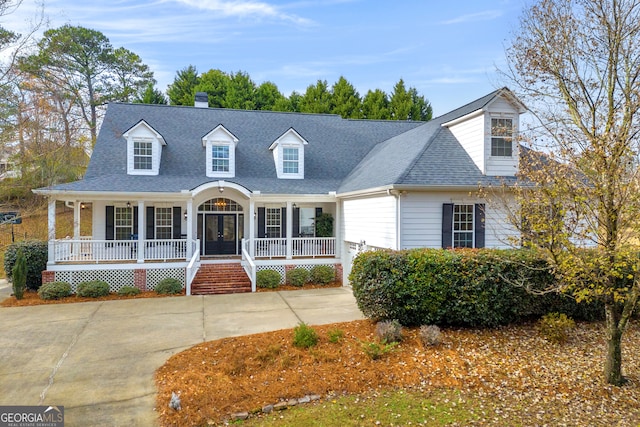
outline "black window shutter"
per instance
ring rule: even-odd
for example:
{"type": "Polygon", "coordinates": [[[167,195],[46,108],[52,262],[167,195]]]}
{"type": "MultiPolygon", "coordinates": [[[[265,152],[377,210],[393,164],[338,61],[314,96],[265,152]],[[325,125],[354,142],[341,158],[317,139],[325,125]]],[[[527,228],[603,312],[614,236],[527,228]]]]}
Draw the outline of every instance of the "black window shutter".
{"type": "Polygon", "coordinates": [[[180,239],[181,237],[181,207],[177,206],[178,207],[173,207],[173,231],[172,233],[173,239],[180,239]]]}
{"type": "Polygon", "coordinates": [[[443,204],[442,225],[442,248],[452,248],[453,232],[453,215],[454,205],[450,203],[443,204]]]}
{"type": "Polygon", "coordinates": [[[485,204],[475,204],[474,211],[475,223],[474,228],[475,248],[485,248],[485,204]]]}
{"type": "Polygon", "coordinates": [[[105,240],[114,240],[114,206],[106,206],[105,221],[105,240]]]}
{"type": "Polygon", "coordinates": [[[300,235],[300,208],[296,207],[294,208],[293,208],[292,229],[292,237],[299,237],[300,235]]]}
{"type": "Polygon", "coordinates": [[[281,209],[281,237],[286,239],[287,235],[287,221],[286,208],[284,207],[282,208],[281,209]]]}
{"type": "Polygon", "coordinates": [[[258,238],[265,237],[266,237],[266,219],[265,208],[263,207],[259,207],[258,210],[258,228],[257,232],[258,234],[258,238]]]}
{"type": "Polygon", "coordinates": [[[146,239],[155,239],[155,208],[152,206],[146,206],[146,239]]]}
{"type": "Polygon", "coordinates": [[[315,210],[315,217],[319,217],[323,212],[322,207],[316,207],[315,210]]]}
{"type": "Polygon", "coordinates": [[[139,207],[135,206],[133,208],[133,234],[136,235],[138,234],[138,208],[139,207]]]}

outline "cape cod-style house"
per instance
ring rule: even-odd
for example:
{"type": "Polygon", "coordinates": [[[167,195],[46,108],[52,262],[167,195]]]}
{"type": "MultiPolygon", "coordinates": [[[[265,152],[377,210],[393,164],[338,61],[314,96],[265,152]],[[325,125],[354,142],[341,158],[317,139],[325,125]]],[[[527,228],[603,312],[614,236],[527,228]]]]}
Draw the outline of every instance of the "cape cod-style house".
{"type": "MultiPolygon", "coordinates": [[[[206,283],[232,269],[247,285],[236,290],[256,291],[255,271],[275,268],[283,277],[289,268],[334,265],[338,279],[346,283],[353,256],[365,248],[468,247],[506,247],[506,237],[513,234],[499,209],[476,196],[477,187],[516,179],[520,149],[514,137],[524,106],[504,87],[429,122],[346,120],[334,115],[305,114],[208,108],[206,94],[197,94],[195,107],[111,103],[108,108],[84,179],[34,191],[49,198],[49,262],[42,281],[64,280],[74,285],[85,280],[104,279],[115,289],[127,284],[150,290],[163,277],[174,277],[183,282],[188,294],[224,291],[206,283]],[[74,206],[75,230],[73,237],[55,239],[56,200],[74,206]],[[92,204],[92,236],[80,236],[80,209],[92,204]],[[328,233],[320,234],[315,222],[332,217],[328,233]]],[[[221,281],[231,285],[234,280],[228,275],[221,281]]]]}

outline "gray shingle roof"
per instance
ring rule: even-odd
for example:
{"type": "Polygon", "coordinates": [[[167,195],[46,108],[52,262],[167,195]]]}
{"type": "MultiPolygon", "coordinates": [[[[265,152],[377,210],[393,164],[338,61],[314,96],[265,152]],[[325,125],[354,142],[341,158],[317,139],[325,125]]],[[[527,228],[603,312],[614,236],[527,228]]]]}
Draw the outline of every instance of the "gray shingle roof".
{"type": "Polygon", "coordinates": [[[236,151],[236,177],[223,179],[265,194],[326,194],[333,191],[346,192],[394,184],[419,185],[475,185],[484,177],[452,134],[440,124],[478,110],[492,100],[500,91],[495,92],[426,123],[420,122],[345,120],[339,116],[136,104],[112,103],[108,107],[87,172],[82,180],[45,189],[57,191],[176,192],[193,189],[202,184],[219,180],[205,176],[205,150],[200,139],[221,124],[239,139],[236,151]],[[121,135],[141,120],[145,121],[162,135],[167,145],[162,147],[160,174],[156,176],[127,176],[126,140],[121,135]],[[271,144],[291,127],[309,142],[305,147],[305,180],[277,179],[271,144]]]}

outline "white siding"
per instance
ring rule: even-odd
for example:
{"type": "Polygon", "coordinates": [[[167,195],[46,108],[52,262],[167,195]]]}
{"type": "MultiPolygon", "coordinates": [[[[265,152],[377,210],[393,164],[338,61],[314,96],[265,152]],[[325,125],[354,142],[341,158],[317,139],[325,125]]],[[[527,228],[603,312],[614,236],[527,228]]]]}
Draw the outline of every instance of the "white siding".
{"type": "Polygon", "coordinates": [[[484,123],[484,115],[480,115],[449,127],[450,130],[460,143],[472,159],[481,172],[485,173],[485,157],[484,134],[485,130],[484,123]]]}
{"type": "Polygon", "coordinates": [[[345,200],[343,206],[343,218],[344,240],[350,242],[356,242],[365,241],[367,246],[384,248],[397,249],[396,200],[394,196],[381,196],[354,200],[345,200]]]}
{"type": "Polygon", "coordinates": [[[401,197],[401,249],[407,249],[424,247],[437,248],[442,247],[442,205],[446,203],[467,204],[485,203],[485,248],[503,248],[508,247],[510,243],[508,237],[518,235],[506,222],[498,207],[492,205],[485,200],[470,196],[467,192],[453,193],[410,193],[401,197]]]}

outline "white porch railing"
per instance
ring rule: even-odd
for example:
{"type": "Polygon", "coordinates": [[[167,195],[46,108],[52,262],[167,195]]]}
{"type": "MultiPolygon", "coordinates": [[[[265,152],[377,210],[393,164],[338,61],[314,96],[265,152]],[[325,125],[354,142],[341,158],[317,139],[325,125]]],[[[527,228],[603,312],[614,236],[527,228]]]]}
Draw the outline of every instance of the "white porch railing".
{"type": "MultiPolygon", "coordinates": [[[[335,256],[336,252],[336,241],[335,237],[320,238],[318,237],[296,237],[291,239],[292,248],[291,253],[291,257],[302,257],[335,256]]],[[[255,258],[282,258],[287,257],[287,238],[258,238],[253,240],[255,247],[255,258]]]]}
{"type": "Polygon", "coordinates": [[[199,269],[200,263],[200,240],[195,240],[193,247],[193,254],[191,258],[189,263],[186,268],[186,295],[191,295],[191,285],[199,269]]]}
{"type": "Polygon", "coordinates": [[[186,259],[187,239],[147,240],[89,240],[83,239],[77,240],[67,239],[53,240],[54,262],[89,262],[134,261],[138,259],[138,245],[143,244],[145,249],[144,260],[186,259]]]}
{"type": "Polygon", "coordinates": [[[252,292],[256,292],[256,275],[257,269],[256,265],[251,257],[249,252],[249,248],[250,240],[243,239],[241,247],[242,249],[242,264],[243,268],[249,277],[251,281],[252,288],[252,292]]]}

